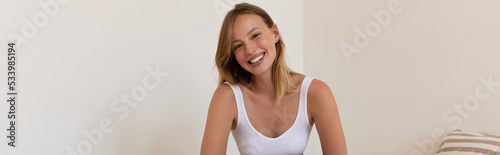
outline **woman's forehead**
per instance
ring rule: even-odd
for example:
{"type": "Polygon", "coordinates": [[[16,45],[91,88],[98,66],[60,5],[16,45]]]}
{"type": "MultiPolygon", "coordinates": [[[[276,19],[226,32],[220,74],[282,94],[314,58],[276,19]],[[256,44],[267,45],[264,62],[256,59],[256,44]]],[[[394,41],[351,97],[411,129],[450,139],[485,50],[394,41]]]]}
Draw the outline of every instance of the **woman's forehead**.
{"type": "Polygon", "coordinates": [[[236,36],[242,35],[246,36],[248,32],[255,28],[261,28],[264,26],[265,28],[265,24],[260,16],[253,14],[243,14],[238,16],[237,16],[233,25],[232,30],[233,37],[238,37],[236,36]]]}

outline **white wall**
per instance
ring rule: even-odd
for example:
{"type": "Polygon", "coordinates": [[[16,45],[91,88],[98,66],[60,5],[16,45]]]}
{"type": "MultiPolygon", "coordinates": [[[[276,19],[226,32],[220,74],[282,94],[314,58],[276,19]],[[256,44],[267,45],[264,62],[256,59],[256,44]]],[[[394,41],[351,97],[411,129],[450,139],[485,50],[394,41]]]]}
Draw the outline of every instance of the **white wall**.
{"type": "MultiPolygon", "coordinates": [[[[500,17],[498,13],[500,3],[496,1],[465,1],[445,0],[439,1],[399,0],[400,11],[394,11],[388,21],[386,27],[382,26],[369,11],[388,10],[387,5],[394,4],[388,0],[367,1],[363,0],[341,1],[315,0],[317,1],[304,1],[304,59],[305,73],[323,80],[331,87],[338,105],[350,154],[358,155],[365,154],[381,155],[392,154],[423,154],[434,150],[441,137],[439,133],[433,141],[431,133],[450,132],[454,127],[496,134],[500,134],[500,123],[498,123],[500,104],[500,52],[500,17]],[[374,36],[359,40],[358,46],[355,44],[356,26],[365,34],[365,25],[380,25],[380,32],[372,27],[368,33],[374,36]],[[340,47],[342,41],[353,46],[347,53],[352,52],[354,48],[359,49],[358,53],[351,54],[348,60],[340,47]],[[488,79],[489,75],[496,84],[489,91],[481,82],[480,78],[488,79]],[[460,109],[464,111],[462,116],[459,112],[460,109]]],[[[308,149],[320,149],[318,142],[312,134],[308,149]]]]}
{"type": "MultiPolygon", "coordinates": [[[[217,71],[213,69],[215,53],[222,16],[238,0],[182,0],[168,1],[154,0],[148,1],[138,0],[124,1],[39,0],[35,1],[0,1],[0,41],[3,45],[0,63],[7,69],[7,43],[13,34],[17,35],[18,66],[17,141],[17,148],[12,148],[7,145],[7,139],[1,138],[0,154],[20,155],[29,154],[68,154],[68,148],[78,151],[109,155],[164,154],[198,154],[204,129],[208,107],[212,94],[217,85],[217,71]],[[155,71],[157,66],[162,74],[155,79],[148,69],[155,71]],[[51,3],[49,9],[58,11],[47,11],[38,3],[51,3]],[[126,104],[122,96],[129,97],[135,104],[126,104]],[[33,17],[37,17],[37,22],[31,28],[25,26],[33,22],[33,17]],[[101,120],[113,128],[100,128],[101,120]],[[92,136],[89,140],[83,132],[90,132],[92,136]],[[91,139],[96,139],[96,144],[92,145],[91,139]],[[101,138],[95,133],[103,133],[101,138]]],[[[287,5],[281,5],[282,1],[255,0],[250,2],[261,6],[271,14],[281,31],[286,42],[289,62],[293,69],[299,72],[303,72],[303,5],[301,0],[287,1],[287,5]]],[[[8,126],[7,113],[8,105],[3,101],[0,105],[1,112],[0,123],[2,135],[7,134],[4,127],[8,126]]],[[[238,154],[237,149],[231,136],[227,154],[238,154]]],[[[5,68],[0,76],[7,77],[5,68]]],[[[7,85],[2,82],[2,91],[7,85]]],[[[2,98],[6,98],[6,93],[1,93],[2,98]]]]}

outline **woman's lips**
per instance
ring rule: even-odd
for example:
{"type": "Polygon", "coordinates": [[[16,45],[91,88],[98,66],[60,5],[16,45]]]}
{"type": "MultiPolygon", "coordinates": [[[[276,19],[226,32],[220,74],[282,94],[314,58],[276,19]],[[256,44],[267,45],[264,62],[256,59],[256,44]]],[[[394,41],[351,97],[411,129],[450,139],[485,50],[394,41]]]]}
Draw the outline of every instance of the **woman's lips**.
{"type": "Polygon", "coordinates": [[[255,67],[259,65],[263,62],[265,55],[265,53],[261,53],[263,54],[257,56],[250,61],[247,62],[253,67],[255,67]]]}

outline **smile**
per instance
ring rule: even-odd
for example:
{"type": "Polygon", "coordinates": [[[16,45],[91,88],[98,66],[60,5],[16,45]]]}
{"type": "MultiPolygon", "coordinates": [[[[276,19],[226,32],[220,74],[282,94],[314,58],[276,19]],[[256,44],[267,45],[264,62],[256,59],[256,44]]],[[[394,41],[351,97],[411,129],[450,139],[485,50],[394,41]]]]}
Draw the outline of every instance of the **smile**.
{"type": "Polygon", "coordinates": [[[248,62],[251,64],[253,64],[261,60],[264,56],[264,54],[263,54],[259,56],[248,62]]]}

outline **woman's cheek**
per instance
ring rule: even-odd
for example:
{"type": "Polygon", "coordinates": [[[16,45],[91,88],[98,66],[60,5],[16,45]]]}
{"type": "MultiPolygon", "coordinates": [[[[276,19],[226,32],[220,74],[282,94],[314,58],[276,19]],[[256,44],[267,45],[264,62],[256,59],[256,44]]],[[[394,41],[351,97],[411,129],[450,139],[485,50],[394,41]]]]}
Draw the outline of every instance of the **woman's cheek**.
{"type": "Polygon", "coordinates": [[[269,45],[269,39],[263,36],[258,38],[258,42],[261,46],[266,47],[270,46],[269,45]]]}
{"type": "Polygon", "coordinates": [[[243,60],[242,55],[242,51],[241,50],[238,50],[234,51],[234,54],[236,59],[241,66],[243,60]]]}

